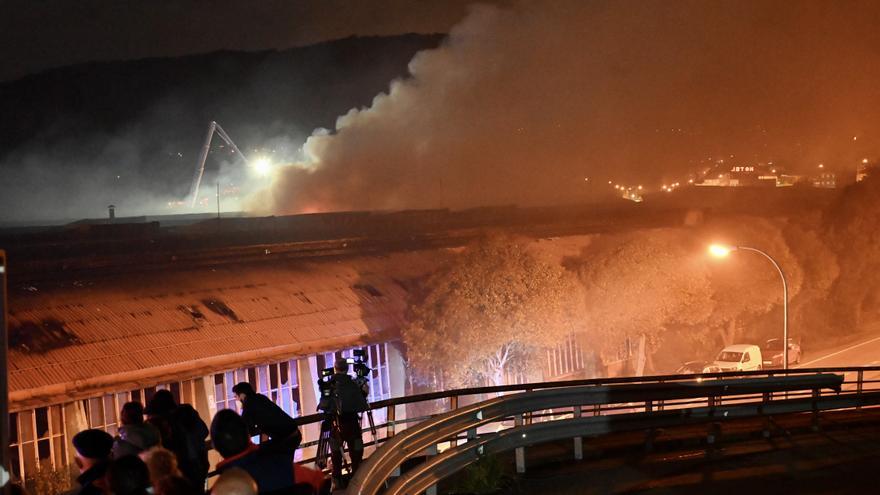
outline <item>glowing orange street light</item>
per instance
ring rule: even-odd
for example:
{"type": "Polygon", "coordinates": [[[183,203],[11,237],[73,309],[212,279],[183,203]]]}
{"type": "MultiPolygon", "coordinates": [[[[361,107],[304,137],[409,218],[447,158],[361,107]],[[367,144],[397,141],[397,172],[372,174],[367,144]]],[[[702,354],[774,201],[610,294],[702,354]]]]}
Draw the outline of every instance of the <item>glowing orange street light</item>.
{"type": "Polygon", "coordinates": [[[788,295],[787,282],[784,274],[780,266],[770,255],[763,251],[758,249],[749,247],[718,244],[711,244],[708,249],[711,255],[719,258],[723,258],[727,256],[733,251],[739,250],[750,251],[760,254],[767,258],[777,270],[782,281],[783,289],[783,340],[784,344],[783,351],[783,369],[788,370],[788,351],[789,347],[788,343],[789,339],[788,322],[788,295]]]}
{"type": "Polygon", "coordinates": [[[718,244],[713,244],[709,247],[709,251],[713,256],[721,258],[728,256],[731,251],[735,249],[729,246],[722,245],[718,244]]]}

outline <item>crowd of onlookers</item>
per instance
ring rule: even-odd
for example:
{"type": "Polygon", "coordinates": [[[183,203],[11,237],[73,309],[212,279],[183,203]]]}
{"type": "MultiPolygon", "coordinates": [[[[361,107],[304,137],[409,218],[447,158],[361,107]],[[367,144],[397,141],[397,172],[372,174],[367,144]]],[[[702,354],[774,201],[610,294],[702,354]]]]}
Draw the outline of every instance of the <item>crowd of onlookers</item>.
{"type": "Polygon", "coordinates": [[[248,384],[239,384],[236,391],[245,406],[243,416],[229,409],[219,411],[214,417],[209,428],[190,404],[177,404],[172,394],[166,390],[156,391],[145,408],[140,402],[128,402],[121,408],[118,432],[115,437],[100,429],[90,429],[79,432],[72,439],[78,473],[71,495],[204,495],[206,486],[211,484],[210,495],[276,495],[299,494],[308,495],[330,493],[330,482],[322,472],[302,467],[294,462],[294,453],[302,438],[294,420],[263,396],[254,393],[248,384]],[[210,443],[222,458],[209,481],[208,440],[210,434],[210,443]],[[256,434],[267,440],[255,445],[251,439],[256,434]]]}

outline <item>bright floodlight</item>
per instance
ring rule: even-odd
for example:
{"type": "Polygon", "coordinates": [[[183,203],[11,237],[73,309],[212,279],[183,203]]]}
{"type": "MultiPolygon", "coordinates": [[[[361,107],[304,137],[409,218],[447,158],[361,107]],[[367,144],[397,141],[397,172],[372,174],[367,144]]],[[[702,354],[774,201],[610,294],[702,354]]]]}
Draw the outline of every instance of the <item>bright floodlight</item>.
{"type": "Polygon", "coordinates": [[[267,158],[259,158],[254,160],[251,164],[254,171],[258,175],[263,177],[268,176],[271,171],[272,166],[271,161],[267,158]]]}
{"type": "Polygon", "coordinates": [[[709,248],[710,255],[721,258],[726,256],[735,249],[731,246],[718,244],[712,244],[709,248]]]}

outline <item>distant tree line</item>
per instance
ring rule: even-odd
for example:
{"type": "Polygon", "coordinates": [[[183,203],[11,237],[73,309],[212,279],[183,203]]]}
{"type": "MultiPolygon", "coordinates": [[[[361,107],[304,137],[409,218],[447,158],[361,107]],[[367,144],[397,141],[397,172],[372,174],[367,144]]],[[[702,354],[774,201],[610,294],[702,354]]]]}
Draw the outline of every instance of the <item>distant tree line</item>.
{"type": "Polygon", "coordinates": [[[778,273],[763,256],[739,251],[721,261],[708,256],[706,246],[714,242],[754,247],[770,253],[780,264],[789,282],[790,335],[814,346],[827,345],[866,330],[877,319],[880,278],[880,178],[875,174],[842,190],[838,200],[818,211],[805,205],[803,215],[775,218],[752,216],[720,216],[690,226],[635,231],[623,234],[593,236],[578,255],[555,260],[529,240],[493,234],[450,256],[440,269],[419,284],[420,288],[410,302],[407,327],[403,331],[410,365],[423,376],[441,376],[445,387],[504,383],[504,369],[519,371],[542,369],[537,357],[569,335],[577,335],[583,349],[605,357],[625,340],[647,342],[647,371],[662,372],[686,359],[710,359],[724,345],[781,337],[782,292],[778,273]]]}

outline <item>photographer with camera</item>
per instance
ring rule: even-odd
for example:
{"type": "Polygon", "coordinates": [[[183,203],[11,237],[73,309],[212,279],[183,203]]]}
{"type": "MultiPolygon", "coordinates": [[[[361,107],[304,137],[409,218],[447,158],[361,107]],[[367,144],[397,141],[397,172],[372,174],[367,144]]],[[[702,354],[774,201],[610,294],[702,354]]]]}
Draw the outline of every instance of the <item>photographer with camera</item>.
{"type": "Polygon", "coordinates": [[[364,448],[361,427],[361,413],[369,410],[367,399],[369,389],[367,376],[370,370],[363,362],[363,352],[355,351],[354,365],[357,377],[353,378],[348,374],[349,360],[339,358],[334,364],[333,373],[328,375],[329,370],[325,370],[318,384],[323,394],[317,408],[328,416],[322,425],[322,433],[328,441],[332,464],[332,474],[334,486],[344,487],[342,476],[343,454],[343,444],[348,446],[351,463],[351,475],[355,472],[362,461],[364,448]]]}

